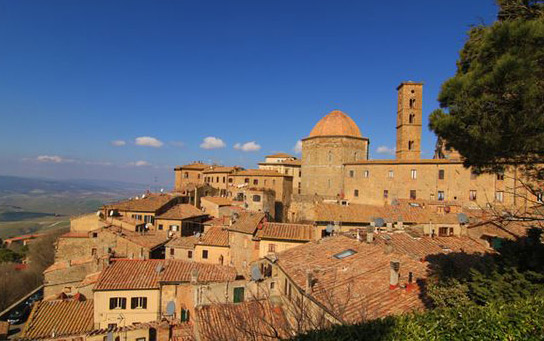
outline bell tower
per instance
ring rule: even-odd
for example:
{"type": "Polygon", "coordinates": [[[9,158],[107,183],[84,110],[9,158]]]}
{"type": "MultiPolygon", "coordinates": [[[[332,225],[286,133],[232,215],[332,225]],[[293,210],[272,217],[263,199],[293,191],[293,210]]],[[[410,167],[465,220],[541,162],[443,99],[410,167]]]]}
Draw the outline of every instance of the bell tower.
{"type": "Polygon", "coordinates": [[[397,124],[396,158],[399,160],[415,160],[420,159],[421,149],[422,113],[422,93],[423,83],[408,81],[410,82],[403,82],[397,87],[398,95],[397,124]]]}

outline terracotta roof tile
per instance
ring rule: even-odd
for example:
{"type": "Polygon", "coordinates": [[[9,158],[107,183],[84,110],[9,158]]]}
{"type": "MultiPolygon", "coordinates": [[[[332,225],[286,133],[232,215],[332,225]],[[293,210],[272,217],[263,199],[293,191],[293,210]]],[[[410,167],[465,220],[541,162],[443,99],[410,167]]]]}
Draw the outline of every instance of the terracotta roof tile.
{"type": "Polygon", "coordinates": [[[220,166],[213,166],[203,171],[203,173],[207,174],[214,173],[231,173],[237,170],[241,169],[241,167],[234,166],[230,167],[220,166]]]}
{"type": "Polygon", "coordinates": [[[265,218],[265,214],[258,212],[241,212],[236,220],[229,228],[229,230],[239,232],[250,234],[254,234],[257,229],[259,225],[265,218]]]}
{"type": "Polygon", "coordinates": [[[177,325],[175,325],[172,329],[172,341],[192,341],[196,340],[194,332],[194,327],[192,323],[181,323],[177,325]]]}
{"type": "Polygon", "coordinates": [[[358,127],[354,121],[347,115],[341,111],[335,110],[325,116],[315,125],[310,134],[309,137],[327,136],[348,136],[361,138],[362,136],[360,131],[358,127]]]}
{"type": "Polygon", "coordinates": [[[235,304],[218,304],[203,306],[197,308],[198,329],[202,340],[269,340],[286,339],[293,336],[288,333],[287,320],[283,311],[280,306],[275,306],[268,300],[262,300],[260,301],[251,301],[235,304]],[[273,338],[276,330],[280,334],[273,338]],[[274,326],[273,330],[270,326],[274,326]]]}
{"type": "Polygon", "coordinates": [[[267,158],[293,158],[295,157],[289,154],[280,152],[280,153],[269,155],[264,156],[267,158]]]}
{"type": "Polygon", "coordinates": [[[339,319],[352,323],[367,319],[373,319],[395,314],[424,309],[427,303],[422,299],[421,290],[429,272],[429,263],[420,260],[432,254],[444,254],[453,251],[478,252],[488,250],[468,238],[445,237],[441,238],[412,238],[406,233],[379,234],[373,243],[360,242],[355,239],[340,235],[309,243],[287,250],[279,254],[277,263],[300,288],[304,290],[308,271],[312,273],[314,284],[311,295],[317,301],[323,305],[339,319]],[[400,275],[399,284],[403,285],[408,282],[408,273],[413,272],[413,284],[406,289],[401,287],[391,290],[389,286],[390,272],[390,264],[392,260],[400,261],[400,275]],[[339,259],[334,256],[348,250],[356,251],[353,255],[339,259]],[[393,247],[391,252],[386,252],[386,243],[390,243],[393,247]]]}
{"type": "Polygon", "coordinates": [[[229,198],[223,197],[217,197],[205,196],[207,197],[202,197],[201,200],[205,200],[209,202],[213,203],[220,206],[229,206],[237,203],[239,204],[243,204],[240,202],[236,202],[229,198]]]}
{"type": "Polygon", "coordinates": [[[168,239],[165,234],[160,233],[156,232],[148,232],[142,233],[131,231],[115,226],[111,226],[103,230],[104,233],[112,233],[133,243],[148,249],[151,250],[166,243],[168,239]]]}
{"type": "Polygon", "coordinates": [[[176,237],[170,240],[165,246],[167,247],[176,248],[189,249],[193,249],[195,244],[197,243],[199,239],[200,238],[195,235],[191,235],[193,236],[180,237],[176,237]]]}
{"type": "Polygon", "coordinates": [[[136,289],[159,289],[159,282],[191,282],[191,274],[195,268],[198,272],[198,280],[201,282],[222,282],[231,281],[236,278],[236,271],[233,267],[171,259],[166,260],[162,259],[138,260],[119,259],[114,261],[110,266],[103,271],[96,284],[94,290],[113,290],[136,289]]]}
{"type": "Polygon", "coordinates": [[[261,228],[257,232],[256,237],[262,239],[286,240],[293,241],[311,241],[314,237],[316,227],[314,225],[300,224],[285,223],[265,222],[261,228]]]}
{"type": "Polygon", "coordinates": [[[288,175],[280,173],[274,170],[256,169],[246,169],[248,170],[244,170],[233,173],[231,176],[263,176],[282,177],[293,177],[290,175],[288,175]]]}
{"type": "Polygon", "coordinates": [[[176,199],[176,197],[169,194],[148,194],[143,198],[126,200],[121,202],[105,205],[104,208],[109,209],[115,209],[123,211],[150,212],[155,212],[159,210],[171,201],[176,199]]]}
{"type": "Polygon", "coordinates": [[[199,245],[217,246],[222,247],[229,247],[229,233],[227,229],[221,226],[213,226],[208,228],[205,232],[200,238],[198,242],[199,245]]]}
{"type": "Polygon", "coordinates": [[[49,339],[54,332],[56,337],[83,334],[93,329],[94,320],[93,319],[93,300],[80,301],[74,300],[57,300],[53,301],[44,301],[37,303],[34,307],[21,335],[21,339],[49,339]]]}
{"type": "Polygon", "coordinates": [[[61,235],[59,238],[89,238],[89,233],[87,232],[81,232],[71,231],[61,235]]]}
{"type": "Polygon", "coordinates": [[[202,216],[206,214],[194,206],[189,204],[177,204],[169,209],[165,212],[157,216],[156,219],[165,219],[182,220],[202,216]]]}
{"type": "Polygon", "coordinates": [[[181,169],[188,169],[199,170],[203,170],[207,168],[212,167],[212,165],[203,163],[201,162],[195,162],[190,164],[179,166],[178,166],[175,168],[176,170],[181,169]]]}

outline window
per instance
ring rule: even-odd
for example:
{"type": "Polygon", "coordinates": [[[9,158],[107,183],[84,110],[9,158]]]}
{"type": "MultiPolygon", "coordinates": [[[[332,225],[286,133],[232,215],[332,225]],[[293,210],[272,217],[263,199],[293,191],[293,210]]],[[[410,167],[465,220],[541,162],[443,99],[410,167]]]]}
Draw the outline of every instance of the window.
{"type": "Polygon", "coordinates": [[[369,178],[369,170],[364,170],[363,175],[364,178],[369,178]]]}
{"type": "Polygon", "coordinates": [[[412,169],[411,172],[411,179],[417,179],[417,171],[416,169],[412,169]]]}
{"type": "Polygon", "coordinates": [[[236,287],[234,288],[233,297],[233,302],[235,303],[239,303],[244,301],[245,291],[244,287],[236,287]]]}
{"type": "Polygon", "coordinates": [[[334,255],[333,256],[334,258],[339,259],[343,259],[353,255],[357,253],[357,252],[351,249],[347,249],[347,250],[341,252],[334,255]]]}
{"type": "Polygon", "coordinates": [[[388,197],[388,190],[384,190],[383,192],[383,196],[386,200],[388,197]]]}
{"type": "Polygon", "coordinates": [[[188,172],[185,172],[183,177],[187,179],[188,177],[188,172]]]}
{"type": "Polygon", "coordinates": [[[408,150],[412,150],[414,147],[414,141],[408,141],[408,150]]]}
{"type": "Polygon", "coordinates": [[[249,184],[249,178],[245,178],[244,181],[244,182],[249,184]]]}
{"type": "Polygon", "coordinates": [[[175,249],[174,248],[170,248],[170,255],[173,256],[175,255],[175,249]]]}
{"type": "Polygon", "coordinates": [[[163,224],[159,224],[158,226],[158,230],[163,230],[163,224]]]}
{"type": "Polygon", "coordinates": [[[258,179],[254,179],[253,181],[253,185],[258,185],[258,179]]]}
{"type": "Polygon", "coordinates": [[[301,170],[299,170],[299,177],[301,177],[301,170]]]}
{"type": "Polygon", "coordinates": [[[495,194],[495,200],[498,202],[503,202],[504,196],[504,192],[502,191],[497,191],[495,194]]]}
{"type": "Polygon", "coordinates": [[[201,174],[197,174],[197,179],[200,179],[201,178],[201,174]]]}
{"type": "Polygon", "coordinates": [[[389,178],[393,178],[394,176],[394,172],[393,170],[389,170],[388,173],[387,177],[389,178]]]}
{"type": "Polygon", "coordinates": [[[126,309],[126,298],[120,297],[112,297],[111,299],[110,297],[109,306],[110,310],[115,309],[126,309]]]}
{"type": "Polygon", "coordinates": [[[260,202],[261,200],[261,196],[259,195],[253,195],[253,201],[256,202],[260,202]]]}
{"type": "Polygon", "coordinates": [[[189,250],[187,256],[187,258],[192,259],[193,253],[193,251],[191,250],[189,250]]]}
{"type": "Polygon", "coordinates": [[[230,178],[229,176],[228,182],[231,183],[233,182],[233,178],[230,178]]]}
{"type": "Polygon", "coordinates": [[[170,225],[169,228],[170,231],[178,231],[179,226],[177,225],[170,225]]]}
{"type": "Polygon", "coordinates": [[[147,307],[147,297],[132,297],[131,300],[131,309],[146,309],[147,307]]]}
{"type": "Polygon", "coordinates": [[[438,193],[437,197],[438,201],[444,201],[445,197],[444,191],[438,191],[438,193]]]}
{"type": "Polygon", "coordinates": [[[203,250],[202,253],[202,257],[203,259],[207,259],[208,257],[208,250],[203,250]]]}
{"type": "Polygon", "coordinates": [[[477,198],[477,191],[475,190],[470,190],[469,193],[469,200],[471,201],[475,201],[477,198]]]}
{"type": "Polygon", "coordinates": [[[412,98],[409,100],[409,104],[410,108],[414,108],[416,100],[417,99],[412,98]]]}
{"type": "Polygon", "coordinates": [[[93,232],[92,235],[93,238],[97,238],[98,237],[98,233],[97,232],[93,232]]]}
{"type": "Polygon", "coordinates": [[[416,190],[410,190],[410,199],[413,200],[417,199],[416,190]]]}
{"type": "Polygon", "coordinates": [[[264,186],[268,185],[267,184],[267,180],[266,179],[262,180],[264,181],[264,186]]]}
{"type": "Polygon", "coordinates": [[[415,114],[411,113],[409,116],[409,123],[412,124],[414,123],[415,119],[415,114]]]}
{"type": "Polygon", "coordinates": [[[219,183],[219,177],[217,175],[216,180],[216,182],[219,183]]]}
{"type": "Polygon", "coordinates": [[[476,179],[478,175],[475,171],[471,171],[471,175],[470,178],[471,180],[475,180],[476,179]]]}
{"type": "Polygon", "coordinates": [[[268,252],[271,253],[276,252],[276,244],[272,244],[272,243],[268,245],[268,252]]]}
{"type": "Polygon", "coordinates": [[[270,288],[271,290],[275,289],[275,282],[270,282],[270,288]]]}
{"type": "Polygon", "coordinates": [[[117,324],[115,323],[110,323],[107,328],[109,329],[107,330],[111,330],[117,328],[117,324]]]}
{"type": "Polygon", "coordinates": [[[360,190],[356,189],[354,191],[354,197],[358,197],[359,195],[359,191],[360,190]]]}
{"type": "Polygon", "coordinates": [[[440,180],[444,180],[445,175],[445,171],[441,169],[441,170],[438,171],[438,179],[440,180]]]}
{"type": "Polygon", "coordinates": [[[180,315],[181,322],[189,322],[190,320],[190,311],[187,309],[182,309],[181,312],[181,317],[180,315]]]}
{"type": "Polygon", "coordinates": [[[503,181],[504,179],[504,173],[498,173],[497,172],[496,177],[498,181],[503,181]]]}
{"type": "Polygon", "coordinates": [[[349,172],[349,177],[352,178],[354,177],[354,172],[355,171],[351,170],[349,172]]]}
{"type": "Polygon", "coordinates": [[[136,341],[146,341],[146,338],[144,337],[140,337],[142,338],[136,338],[136,341]]]}
{"type": "Polygon", "coordinates": [[[439,227],[439,231],[438,235],[441,236],[448,236],[448,228],[446,227],[439,227]]]}
{"type": "Polygon", "coordinates": [[[92,248],[91,251],[91,255],[94,256],[97,254],[97,248],[92,248]]]}

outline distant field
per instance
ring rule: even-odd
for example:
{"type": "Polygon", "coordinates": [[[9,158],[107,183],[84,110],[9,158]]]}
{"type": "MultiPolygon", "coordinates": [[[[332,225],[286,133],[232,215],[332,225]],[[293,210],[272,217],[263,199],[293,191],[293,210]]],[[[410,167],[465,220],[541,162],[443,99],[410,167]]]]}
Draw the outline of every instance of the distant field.
{"type": "Polygon", "coordinates": [[[141,185],[128,184],[115,182],[101,182],[88,180],[68,181],[62,181],[0,176],[0,238],[4,239],[15,236],[43,231],[68,228],[71,216],[94,212],[100,208],[103,204],[125,198],[144,191],[141,185]]]}

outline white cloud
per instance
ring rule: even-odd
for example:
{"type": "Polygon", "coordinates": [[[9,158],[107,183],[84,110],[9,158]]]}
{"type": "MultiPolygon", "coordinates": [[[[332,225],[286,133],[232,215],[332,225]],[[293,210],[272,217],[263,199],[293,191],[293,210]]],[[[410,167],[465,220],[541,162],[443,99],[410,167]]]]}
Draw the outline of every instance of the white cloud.
{"type": "Polygon", "coordinates": [[[224,142],[219,138],[211,136],[204,138],[203,143],[200,144],[200,147],[204,149],[212,149],[223,148],[226,146],[224,142]]]}
{"type": "Polygon", "coordinates": [[[162,146],[163,144],[164,143],[154,137],[144,136],[142,137],[137,137],[135,140],[135,144],[141,146],[146,146],[153,147],[157,148],[162,146]]]}
{"type": "Polygon", "coordinates": [[[377,153],[380,154],[391,155],[395,155],[395,148],[391,148],[383,145],[381,146],[379,146],[376,150],[377,153]]]}
{"type": "Polygon", "coordinates": [[[302,151],[302,141],[300,140],[299,139],[293,148],[293,151],[298,154],[300,154],[302,151]]]}
{"type": "Polygon", "coordinates": [[[115,140],[111,142],[111,146],[112,145],[117,147],[124,146],[126,145],[126,141],[122,140],[115,140]]]}
{"type": "Polygon", "coordinates": [[[139,161],[129,163],[129,166],[140,167],[151,166],[151,164],[150,163],[146,161],[141,160],[139,161]]]}
{"type": "Polygon", "coordinates": [[[239,143],[237,143],[234,145],[234,149],[240,150],[246,152],[250,152],[257,151],[261,149],[261,146],[254,141],[250,141],[243,144],[239,143]]]}
{"type": "Polygon", "coordinates": [[[72,162],[75,160],[63,158],[57,155],[41,155],[35,158],[36,161],[46,163],[63,163],[72,162]]]}
{"type": "Polygon", "coordinates": [[[171,141],[170,144],[175,147],[181,148],[185,146],[185,143],[180,141],[171,141]]]}

